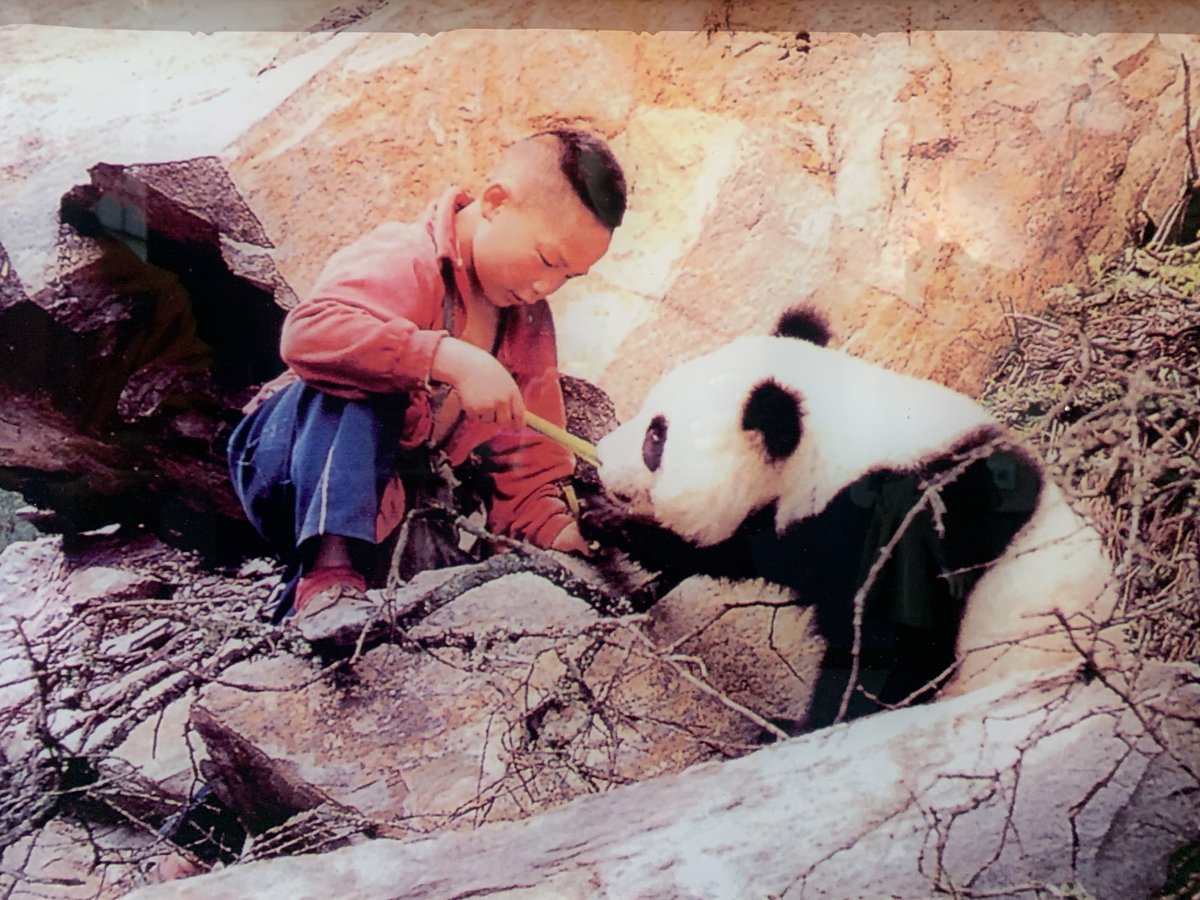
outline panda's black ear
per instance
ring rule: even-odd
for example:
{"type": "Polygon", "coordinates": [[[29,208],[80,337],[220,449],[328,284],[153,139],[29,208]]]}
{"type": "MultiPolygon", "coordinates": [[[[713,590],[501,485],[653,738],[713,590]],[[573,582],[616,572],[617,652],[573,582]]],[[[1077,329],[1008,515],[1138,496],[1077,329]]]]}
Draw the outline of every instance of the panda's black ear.
{"type": "Polygon", "coordinates": [[[831,335],[827,321],[822,314],[809,307],[795,307],[785,312],[780,318],[773,332],[774,336],[791,338],[809,342],[822,347],[827,345],[831,335]]]}
{"type": "Polygon", "coordinates": [[[757,384],[750,392],[743,407],[742,426],[743,430],[760,432],[766,452],[773,463],[786,458],[796,450],[801,434],[801,403],[798,396],[773,380],[768,379],[757,384]]]}

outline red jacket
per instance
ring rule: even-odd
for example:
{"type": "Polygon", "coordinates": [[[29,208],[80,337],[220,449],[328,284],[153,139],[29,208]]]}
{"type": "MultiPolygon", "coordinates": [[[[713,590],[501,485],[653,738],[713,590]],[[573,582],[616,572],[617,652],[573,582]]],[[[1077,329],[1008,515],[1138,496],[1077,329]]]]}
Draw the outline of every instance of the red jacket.
{"type": "MultiPolygon", "coordinates": [[[[432,428],[430,366],[436,348],[446,333],[443,326],[444,283],[439,268],[448,260],[460,297],[471,296],[472,286],[458,248],[454,214],[472,199],[454,188],[433,203],[420,224],[387,223],[331,256],[309,296],[286,315],[281,338],[281,354],[290,369],[262,390],[260,398],[299,377],[325,392],[357,400],[371,393],[407,392],[410,396],[401,446],[412,447],[429,442],[432,428]]],[[[504,430],[495,425],[464,421],[451,433],[443,449],[452,465],[462,464],[473,451],[494,482],[496,491],[489,515],[490,529],[548,547],[571,519],[558,484],[573,475],[574,458],[568,451],[528,429],[504,430]]],[[[561,426],[565,420],[551,310],[545,301],[505,311],[496,357],[515,379],[529,410],[561,426]]],[[[403,487],[396,478],[384,493],[376,530],[381,538],[403,517],[403,487]]],[[[458,298],[452,336],[459,337],[466,320],[466,305],[458,298]]]]}

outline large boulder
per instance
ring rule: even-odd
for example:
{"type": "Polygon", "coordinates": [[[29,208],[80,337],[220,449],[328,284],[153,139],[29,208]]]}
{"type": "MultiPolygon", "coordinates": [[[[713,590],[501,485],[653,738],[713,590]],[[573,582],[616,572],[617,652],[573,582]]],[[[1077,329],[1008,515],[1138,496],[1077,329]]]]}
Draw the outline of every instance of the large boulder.
{"type": "MultiPolygon", "coordinates": [[[[1086,275],[1089,256],[1110,252],[1163,214],[1178,195],[1187,152],[1183,134],[1183,55],[1196,51],[1193,35],[1108,34],[1143,13],[1143,6],[1110,4],[1098,29],[1023,28],[1048,10],[996,13],[995,30],[857,31],[782,13],[770,5],[693,24],[694,31],[621,32],[457,31],[433,35],[376,34],[351,49],[243,135],[226,153],[231,175],[276,241],[280,271],[303,295],[331,250],[385,219],[411,219],[447,184],[480,185],[499,147],[533,129],[582,124],[608,137],[630,172],[630,210],[606,259],[555,299],[564,368],[607,389],[624,415],[665,368],[741,333],[768,330],[781,310],[801,300],[828,312],[840,344],[872,359],[976,393],[997,354],[1020,330],[1011,314],[1036,314],[1048,286],[1086,275]]],[[[376,25],[407,30],[412,10],[382,11],[376,25]]],[[[847,22],[869,18],[867,4],[838,9],[847,22]]],[[[1156,12],[1182,12],[1180,4],[1163,4],[1156,12]]]]}

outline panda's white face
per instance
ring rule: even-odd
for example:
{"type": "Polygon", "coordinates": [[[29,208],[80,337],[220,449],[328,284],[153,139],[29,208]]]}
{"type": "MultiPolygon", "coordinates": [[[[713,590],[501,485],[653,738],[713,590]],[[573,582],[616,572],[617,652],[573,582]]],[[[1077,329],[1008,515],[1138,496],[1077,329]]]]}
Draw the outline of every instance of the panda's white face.
{"type": "Polygon", "coordinates": [[[628,504],[630,513],[646,517],[703,547],[727,539],[752,512],[776,500],[778,528],[817,514],[841,490],[874,468],[910,469],[940,454],[958,438],[992,421],[971,399],[930,382],[911,378],[839,352],[787,337],[742,337],[713,352],[678,366],[651,389],[637,415],[599,442],[600,476],[608,492],[628,504]]]}
{"type": "Polygon", "coordinates": [[[767,453],[761,432],[742,426],[747,399],[756,383],[770,379],[770,360],[724,348],[715,360],[713,354],[685,363],[668,374],[650,391],[637,415],[599,442],[600,475],[608,492],[627,504],[630,514],[648,517],[699,546],[709,545],[728,538],[748,515],[776,498],[780,465],[767,453]]]}

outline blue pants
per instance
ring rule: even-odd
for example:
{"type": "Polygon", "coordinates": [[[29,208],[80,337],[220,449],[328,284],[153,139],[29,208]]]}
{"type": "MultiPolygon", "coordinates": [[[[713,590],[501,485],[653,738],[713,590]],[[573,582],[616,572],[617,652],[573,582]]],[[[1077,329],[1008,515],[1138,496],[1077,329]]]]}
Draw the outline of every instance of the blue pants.
{"type": "Polygon", "coordinates": [[[374,543],[381,490],[397,466],[397,442],[403,425],[406,396],[390,395],[355,401],[334,397],[298,381],[276,393],[239,424],[229,439],[229,466],[233,486],[249,519],[281,559],[288,563],[298,558],[305,543],[315,536],[329,534],[374,543]]]}
{"type": "Polygon", "coordinates": [[[414,522],[398,560],[391,560],[391,539],[377,546],[376,520],[384,487],[397,474],[402,479],[410,511],[436,500],[443,508],[487,507],[491,493],[487,482],[464,471],[455,472],[467,480],[455,489],[436,471],[428,448],[398,449],[407,403],[407,395],[379,395],[357,402],[324,394],[299,380],[278,392],[240,422],[227,443],[232,484],[248,518],[287,568],[276,599],[276,622],[289,610],[299,577],[312,563],[318,535],[336,535],[352,539],[350,549],[357,568],[371,581],[382,583],[394,562],[397,574],[405,580],[426,569],[475,561],[491,549],[483,541],[470,552],[459,549],[459,535],[450,518],[425,516],[414,522]]]}

